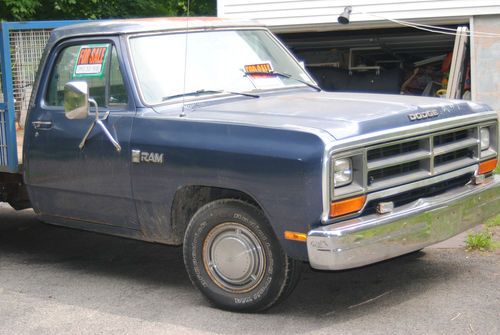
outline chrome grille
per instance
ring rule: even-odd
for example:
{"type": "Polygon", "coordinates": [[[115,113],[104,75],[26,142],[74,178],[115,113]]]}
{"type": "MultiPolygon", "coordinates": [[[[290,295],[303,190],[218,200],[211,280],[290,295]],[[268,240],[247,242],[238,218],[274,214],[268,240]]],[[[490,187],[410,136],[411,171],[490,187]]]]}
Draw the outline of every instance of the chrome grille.
{"type": "Polygon", "coordinates": [[[438,156],[435,156],[434,161],[434,165],[436,166],[440,166],[451,162],[468,158],[473,159],[474,159],[474,152],[475,151],[470,148],[463,148],[465,149],[461,149],[443,154],[438,156]]]}
{"type": "Polygon", "coordinates": [[[397,143],[389,143],[367,148],[367,190],[374,190],[394,186],[402,183],[416,180],[464,167],[473,164],[478,161],[478,148],[479,142],[477,125],[425,136],[415,139],[402,140],[397,143]]]}
{"type": "Polygon", "coordinates": [[[487,126],[492,128],[491,134],[497,134],[497,127],[496,122],[486,122],[437,132],[369,146],[363,149],[353,150],[337,157],[348,157],[352,159],[354,168],[353,175],[353,183],[345,187],[341,187],[333,189],[333,200],[367,192],[379,191],[463,169],[477,164],[482,160],[495,157],[497,149],[496,136],[492,137],[492,145],[486,150],[481,151],[479,134],[481,127],[487,126]]]}
{"type": "Polygon", "coordinates": [[[419,141],[412,141],[408,142],[399,143],[394,145],[390,145],[386,147],[377,148],[373,149],[368,152],[368,160],[372,160],[371,161],[379,159],[392,157],[394,156],[398,156],[402,154],[412,152],[418,149],[419,145],[419,141]]]}
{"type": "Polygon", "coordinates": [[[452,142],[456,142],[462,140],[463,140],[469,137],[470,129],[464,129],[462,130],[456,131],[439,135],[435,136],[434,137],[434,145],[438,146],[440,145],[444,145],[452,142]]]}
{"type": "Polygon", "coordinates": [[[387,178],[391,178],[397,176],[412,173],[421,170],[419,161],[413,161],[411,162],[386,167],[374,170],[368,172],[368,184],[371,185],[376,182],[387,178]]]}

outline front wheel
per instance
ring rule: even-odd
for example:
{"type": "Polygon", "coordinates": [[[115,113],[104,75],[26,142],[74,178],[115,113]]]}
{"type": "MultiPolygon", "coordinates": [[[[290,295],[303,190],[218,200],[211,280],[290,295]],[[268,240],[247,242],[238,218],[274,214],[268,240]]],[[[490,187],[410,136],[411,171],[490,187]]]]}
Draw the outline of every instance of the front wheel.
{"type": "Polygon", "coordinates": [[[270,307],[279,300],[283,300],[293,289],[298,280],[300,263],[289,258],[283,251],[272,231],[265,216],[258,208],[243,201],[231,199],[216,200],[200,208],[191,220],[187,228],[184,241],[184,262],[190,278],[193,283],[211,303],[222,309],[248,312],[261,311],[270,307]]]}

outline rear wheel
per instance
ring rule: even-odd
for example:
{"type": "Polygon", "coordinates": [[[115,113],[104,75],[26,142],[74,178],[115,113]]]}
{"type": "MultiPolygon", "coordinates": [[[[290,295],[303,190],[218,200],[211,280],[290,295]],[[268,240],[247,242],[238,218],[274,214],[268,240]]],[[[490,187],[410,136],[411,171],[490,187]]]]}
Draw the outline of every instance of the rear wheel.
{"type": "Polygon", "coordinates": [[[284,253],[272,231],[265,216],[258,208],[243,201],[231,199],[225,199],[212,202],[199,209],[189,223],[184,240],[184,259],[187,271],[192,282],[210,302],[222,309],[251,312],[267,309],[290,293],[298,280],[299,264],[284,253]]]}

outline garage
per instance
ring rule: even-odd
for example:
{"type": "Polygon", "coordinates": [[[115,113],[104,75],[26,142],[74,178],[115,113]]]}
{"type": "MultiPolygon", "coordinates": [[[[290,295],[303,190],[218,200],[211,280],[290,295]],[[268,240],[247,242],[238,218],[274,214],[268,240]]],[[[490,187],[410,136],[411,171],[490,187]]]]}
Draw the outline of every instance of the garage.
{"type": "MultiPolygon", "coordinates": [[[[314,32],[279,34],[280,38],[304,64],[320,86],[327,91],[344,91],[439,96],[445,94],[448,82],[455,41],[455,36],[451,34],[439,34],[408,28],[400,29],[383,29],[347,31],[314,32]]],[[[470,75],[467,81],[467,71],[470,73],[470,57],[464,57],[459,68],[466,76],[459,81],[459,97],[470,97],[470,75]]],[[[446,26],[451,30],[456,30],[458,26],[446,26]]]]}
{"type": "Polygon", "coordinates": [[[255,20],[265,25],[281,39],[301,60],[323,89],[330,91],[345,91],[420,95],[464,99],[486,103],[496,110],[500,110],[500,9],[500,1],[482,0],[469,1],[453,0],[434,1],[430,0],[386,0],[382,2],[369,0],[343,1],[315,0],[255,0],[250,2],[242,0],[218,0],[217,5],[218,16],[233,19],[248,19],[255,20]],[[339,16],[348,14],[348,24],[338,23],[339,16]]]}

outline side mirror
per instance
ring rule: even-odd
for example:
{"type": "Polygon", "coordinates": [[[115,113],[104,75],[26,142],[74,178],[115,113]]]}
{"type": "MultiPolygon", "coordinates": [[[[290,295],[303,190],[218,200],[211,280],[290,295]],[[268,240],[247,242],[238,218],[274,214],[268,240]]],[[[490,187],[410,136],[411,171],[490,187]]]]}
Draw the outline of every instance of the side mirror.
{"type": "Polygon", "coordinates": [[[89,115],[89,95],[88,86],[87,82],[83,81],[71,81],[66,83],[64,87],[64,106],[65,114],[66,118],[71,119],[86,119],[89,115]]]}

